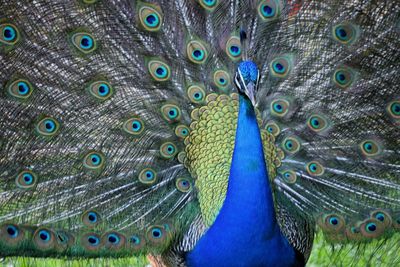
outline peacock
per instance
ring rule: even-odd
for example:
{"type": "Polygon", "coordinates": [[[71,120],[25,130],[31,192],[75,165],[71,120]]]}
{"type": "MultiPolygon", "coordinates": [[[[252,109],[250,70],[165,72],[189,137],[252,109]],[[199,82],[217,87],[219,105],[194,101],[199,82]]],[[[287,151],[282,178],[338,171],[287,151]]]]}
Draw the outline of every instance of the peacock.
{"type": "Polygon", "coordinates": [[[349,245],[362,254],[368,244],[376,244],[375,258],[386,253],[381,246],[399,237],[400,220],[400,3],[396,1],[356,0],[347,1],[257,0],[54,0],[16,1],[0,0],[0,257],[14,256],[63,258],[129,257],[135,255],[152,255],[153,261],[166,266],[304,266],[309,258],[316,232],[322,231],[323,238],[334,247],[349,245]]]}

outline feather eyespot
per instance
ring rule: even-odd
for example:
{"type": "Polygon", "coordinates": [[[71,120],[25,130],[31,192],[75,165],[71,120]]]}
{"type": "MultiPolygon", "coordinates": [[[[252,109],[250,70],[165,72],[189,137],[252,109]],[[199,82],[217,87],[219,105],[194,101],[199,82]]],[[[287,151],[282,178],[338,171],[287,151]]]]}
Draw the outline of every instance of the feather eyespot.
{"type": "Polygon", "coordinates": [[[129,247],[130,247],[135,250],[138,250],[142,248],[145,244],[145,240],[140,236],[135,234],[136,235],[131,235],[129,238],[129,247]]]}
{"type": "Polygon", "coordinates": [[[94,251],[99,249],[100,248],[101,238],[95,233],[88,233],[84,235],[81,238],[80,242],[83,247],[87,250],[90,251],[94,251]]]}
{"type": "Polygon", "coordinates": [[[263,21],[270,21],[276,19],[280,14],[280,4],[278,0],[263,0],[258,6],[258,13],[260,17],[263,21]]]}
{"type": "Polygon", "coordinates": [[[169,159],[174,157],[177,153],[177,149],[175,145],[171,142],[166,142],[160,146],[160,152],[162,157],[166,159],[169,159]]]}
{"type": "Polygon", "coordinates": [[[36,230],[33,236],[34,243],[36,247],[42,250],[46,250],[54,248],[55,244],[55,237],[54,233],[50,230],[45,228],[40,228],[36,230]]]}
{"type": "Polygon", "coordinates": [[[21,172],[17,175],[17,176],[15,181],[17,186],[18,187],[22,189],[29,189],[33,187],[37,184],[37,175],[31,171],[26,170],[21,172]]]}
{"type": "Polygon", "coordinates": [[[187,126],[183,125],[178,125],[175,130],[176,137],[177,136],[181,138],[185,138],[189,135],[190,131],[190,130],[187,126]]]}
{"type": "Polygon", "coordinates": [[[28,99],[31,95],[33,91],[33,87],[30,82],[24,79],[19,79],[17,80],[12,82],[7,88],[8,88],[7,91],[9,95],[19,100],[24,100],[28,99]]]}
{"type": "Polygon", "coordinates": [[[204,102],[205,96],[206,94],[203,88],[197,85],[190,85],[187,90],[187,94],[191,102],[197,104],[204,102]]]}
{"type": "Polygon", "coordinates": [[[8,45],[14,45],[19,41],[20,37],[19,32],[16,26],[12,24],[8,23],[3,23],[5,24],[0,24],[0,30],[1,34],[0,43],[2,43],[8,45]]]}
{"type": "Polygon", "coordinates": [[[144,129],[144,125],[142,120],[138,118],[131,118],[124,122],[123,126],[123,130],[127,133],[133,135],[139,135],[142,133],[144,129]]]}
{"type": "Polygon", "coordinates": [[[161,110],[163,118],[169,122],[175,122],[179,120],[181,115],[181,111],[180,111],[179,107],[173,104],[166,104],[161,107],[161,110]]]}
{"type": "Polygon", "coordinates": [[[91,53],[92,52],[97,48],[97,44],[94,38],[91,34],[84,32],[79,32],[74,34],[73,34],[71,38],[73,45],[81,52],[85,54],[91,53]]]}
{"type": "Polygon", "coordinates": [[[371,218],[373,218],[377,220],[382,223],[386,227],[390,227],[392,225],[392,221],[393,221],[391,217],[388,212],[381,210],[376,210],[372,212],[371,213],[371,218]]]}
{"type": "Polygon", "coordinates": [[[293,184],[297,181],[297,176],[296,172],[289,170],[287,171],[286,171],[282,173],[283,179],[286,183],[293,184]]]}
{"type": "Polygon", "coordinates": [[[313,131],[318,133],[328,128],[328,124],[327,120],[323,117],[319,115],[313,114],[315,115],[311,115],[307,121],[307,124],[309,128],[313,131]]]}
{"type": "Polygon", "coordinates": [[[59,122],[55,119],[50,117],[46,117],[42,119],[37,123],[35,128],[37,133],[42,136],[49,137],[54,136],[58,131],[60,126],[59,122]]]}
{"type": "Polygon", "coordinates": [[[378,143],[373,140],[366,140],[362,142],[361,141],[360,148],[362,153],[366,156],[371,156],[371,157],[379,155],[382,151],[382,149],[378,143]]]}
{"type": "Polygon", "coordinates": [[[400,101],[397,100],[395,101],[390,102],[388,106],[387,105],[387,110],[390,116],[391,116],[395,119],[400,119],[400,101]]]}
{"type": "Polygon", "coordinates": [[[204,44],[199,41],[190,41],[187,45],[187,55],[191,62],[195,63],[196,64],[201,64],[205,62],[208,56],[208,52],[204,44]]]}
{"type": "Polygon", "coordinates": [[[166,240],[167,236],[165,229],[161,226],[154,225],[156,226],[150,226],[147,231],[147,239],[151,242],[155,244],[159,244],[164,242],[166,240]]]}
{"type": "Polygon", "coordinates": [[[287,100],[281,99],[276,99],[271,102],[271,106],[270,111],[271,109],[271,114],[275,116],[282,117],[286,115],[288,113],[290,104],[289,103],[287,100]]]}
{"type": "Polygon", "coordinates": [[[81,219],[84,225],[88,227],[93,227],[97,225],[101,222],[101,216],[97,212],[93,210],[89,210],[89,211],[84,212],[81,219]]]}
{"type": "Polygon", "coordinates": [[[213,79],[216,86],[221,89],[226,89],[230,84],[230,78],[229,74],[226,71],[222,70],[218,70],[214,72],[213,79]]]}
{"type": "Polygon", "coordinates": [[[142,6],[139,11],[139,19],[141,24],[144,29],[148,31],[153,32],[159,31],[163,22],[163,16],[159,7],[157,6],[151,6],[145,5],[147,6],[142,6]]]}
{"type": "Polygon", "coordinates": [[[306,169],[308,173],[312,176],[319,176],[324,174],[324,168],[319,162],[315,161],[311,161],[306,165],[306,169]]]}
{"type": "Polygon", "coordinates": [[[83,166],[88,169],[91,170],[100,170],[104,168],[105,166],[106,159],[104,154],[100,152],[93,151],[86,154],[83,160],[83,166]]]}
{"type": "Polygon", "coordinates": [[[333,79],[334,83],[339,87],[343,89],[345,89],[347,88],[353,83],[354,79],[354,73],[350,68],[340,67],[334,72],[333,79]]]}
{"type": "Polygon", "coordinates": [[[120,249],[125,246],[126,240],[125,236],[117,232],[110,232],[105,234],[104,234],[103,238],[101,239],[105,241],[105,242],[104,246],[108,249],[120,249]]]}
{"type": "Polygon", "coordinates": [[[138,179],[139,177],[139,180],[142,184],[149,185],[155,184],[157,180],[157,175],[155,171],[153,169],[149,168],[144,168],[140,173],[138,179]]]}
{"type": "Polygon", "coordinates": [[[150,74],[153,78],[155,80],[159,82],[161,82],[166,81],[170,79],[170,70],[169,66],[165,63],[159,60],[150,60],[148,63],[148,69],[150,74]]]}
{"type": "Polygon", "coordinates": [[[296,153],[300,150],[301,146],[300,143],[297,138],[293,137],[288,137],[283,140],[282,147],[283,148],[285,152],[292,154],[296,153]]]}
{"type": "Polygon", "coordinates": [[[318,223],[324,231],[328,232],[329,233],[339,233],[344,231],[345,227],[345,221],[343,217],[337,214],[326,214],[328,215],[323,215],[321,219],[318,222],[318,223]]]}
{"type": "Polygon", "coordinates": [[[265,129],[271,134],[276,137],[277,136],[280,134],[280,128],[275,122],[271,121],[266,124],[265,129]]]}
{"type": "Polygon", "coordinates": [[[292,67],[291,66],[292,62],[291,61],[288,57],[282,57],[284,56],[276,58],[273,60],[272,60],[269,66],[270,72],[273,77],[282,78],[286,78],[289,74],[291,70],[292,67]]]}
{"type": "Polygon", "coordinates": [[[362,222],[360,226],[360,231],[363,236],[369,238],[376,238],[380,236],[384,233],[386,226],[385,228],[385,224],[374,218],[370,218],[372,219],[368,219],[362,222]]]}
{"type": "Polygon", "coordinates": [[[95,81],[89,85],[89,93],[97,99],[103,101],[108,99],[112,96],[113,92],[113,88],[108,82],[104,81],[95,81]]]}
{"type": "Polygon", "coordinates": [[[241,55],[242,53],[241,49],[241,45],[239,37],[235,36],[233,36],[229,38],[226,43],[226,47],[225,49],[226,53],[229,57],[230,58],[235,61],[241,59],[241,55]]]}
{"type": "Polygon", "coordinates": [[[191,184],[189,180],[184,178],[178,178],[175,183],[176,187],[179,191],[184,193],[189,192],[191,188],[191,184]]]}
{"type": "Polygon", "coordinates": [[[357,26],[347,22],[343,22],[333,27],[333,33],[334,39],[340,43],[347,45],[349,45],[355,42],[358,37],[358,28],[357,26]]]}
{"type": "Polygon", "coordinates": [[[0,241],[5,243],[10,246],[14,246],[16,245],[24,239],[24,231],[21,227],[16,224],[12,223],[7,223],[0,226],[0,233],[1,233],[0,237],[0,241]]]}
{"type": "Polygon", "coordinates": [[[218,4],[218,0],[199,0],[200,5],[204,8],[209,11],[213,11],[218,4]]]}

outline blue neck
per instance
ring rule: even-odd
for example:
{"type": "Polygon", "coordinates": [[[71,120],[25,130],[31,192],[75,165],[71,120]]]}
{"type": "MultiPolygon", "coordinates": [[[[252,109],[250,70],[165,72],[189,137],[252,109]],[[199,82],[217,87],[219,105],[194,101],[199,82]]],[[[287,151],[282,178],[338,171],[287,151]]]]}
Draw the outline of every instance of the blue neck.
{"type": "Polygon", "coordinates": [[[246,97],[240,96],[240,103],[235,143],[229,178],[227,193],[224,203],[214,223],[197,243],[192,252],[187,255],[187,262],[189,266],[291,266],[297,262],[295,252],[281,233],[275,215],[273,199],[264,158],[263,147],[255,113],[251,103],[246,97]]]}

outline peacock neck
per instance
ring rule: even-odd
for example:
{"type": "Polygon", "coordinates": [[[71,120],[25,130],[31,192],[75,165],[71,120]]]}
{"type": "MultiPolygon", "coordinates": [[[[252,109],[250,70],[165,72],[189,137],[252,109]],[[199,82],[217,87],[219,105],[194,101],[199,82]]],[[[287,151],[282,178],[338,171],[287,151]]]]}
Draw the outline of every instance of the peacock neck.
{"type": "Polygon", "coordinates": [[[222,207],[214,223],[196,245],[192,252],[188,253],[187,260],[189,266],[291,266],[296,262],[295,252],[281,233],[275,215],[272,193],[270,186],[264,157],[262,141],[253,106],[247,97],[241,95],[239,102],[239,111],[234,150],[232,160],[226,197],[222,207]]]}

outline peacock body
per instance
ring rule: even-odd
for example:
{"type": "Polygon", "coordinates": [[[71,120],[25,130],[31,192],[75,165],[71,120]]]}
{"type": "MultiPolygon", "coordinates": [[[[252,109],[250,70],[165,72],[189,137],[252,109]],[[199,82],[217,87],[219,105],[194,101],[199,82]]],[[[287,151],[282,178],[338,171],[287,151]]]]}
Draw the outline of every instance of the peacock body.
{"type": "MultiPolygon", "coordinates": [[[[387,255],[380,248],[386,242],[396,239],[400,224],[400,90],[399,86],[400,38],[400,4],[395,1],[354,0],[344,3],[335,1],[217,0],[138,1],[114,0],[35,1],[23,2],[0,0],[0,252],[1,256],[64,257],[122,257],[151,253],[159,263],[172,266],[304,266],[310,254],[316,225],[322,230],[326,240],[339,246],[349,244],[363,254],[365,245],[377,240],[377,255],[387,255]]],[[[393,264],[397,257],[386,259],[393,264]]]]}

